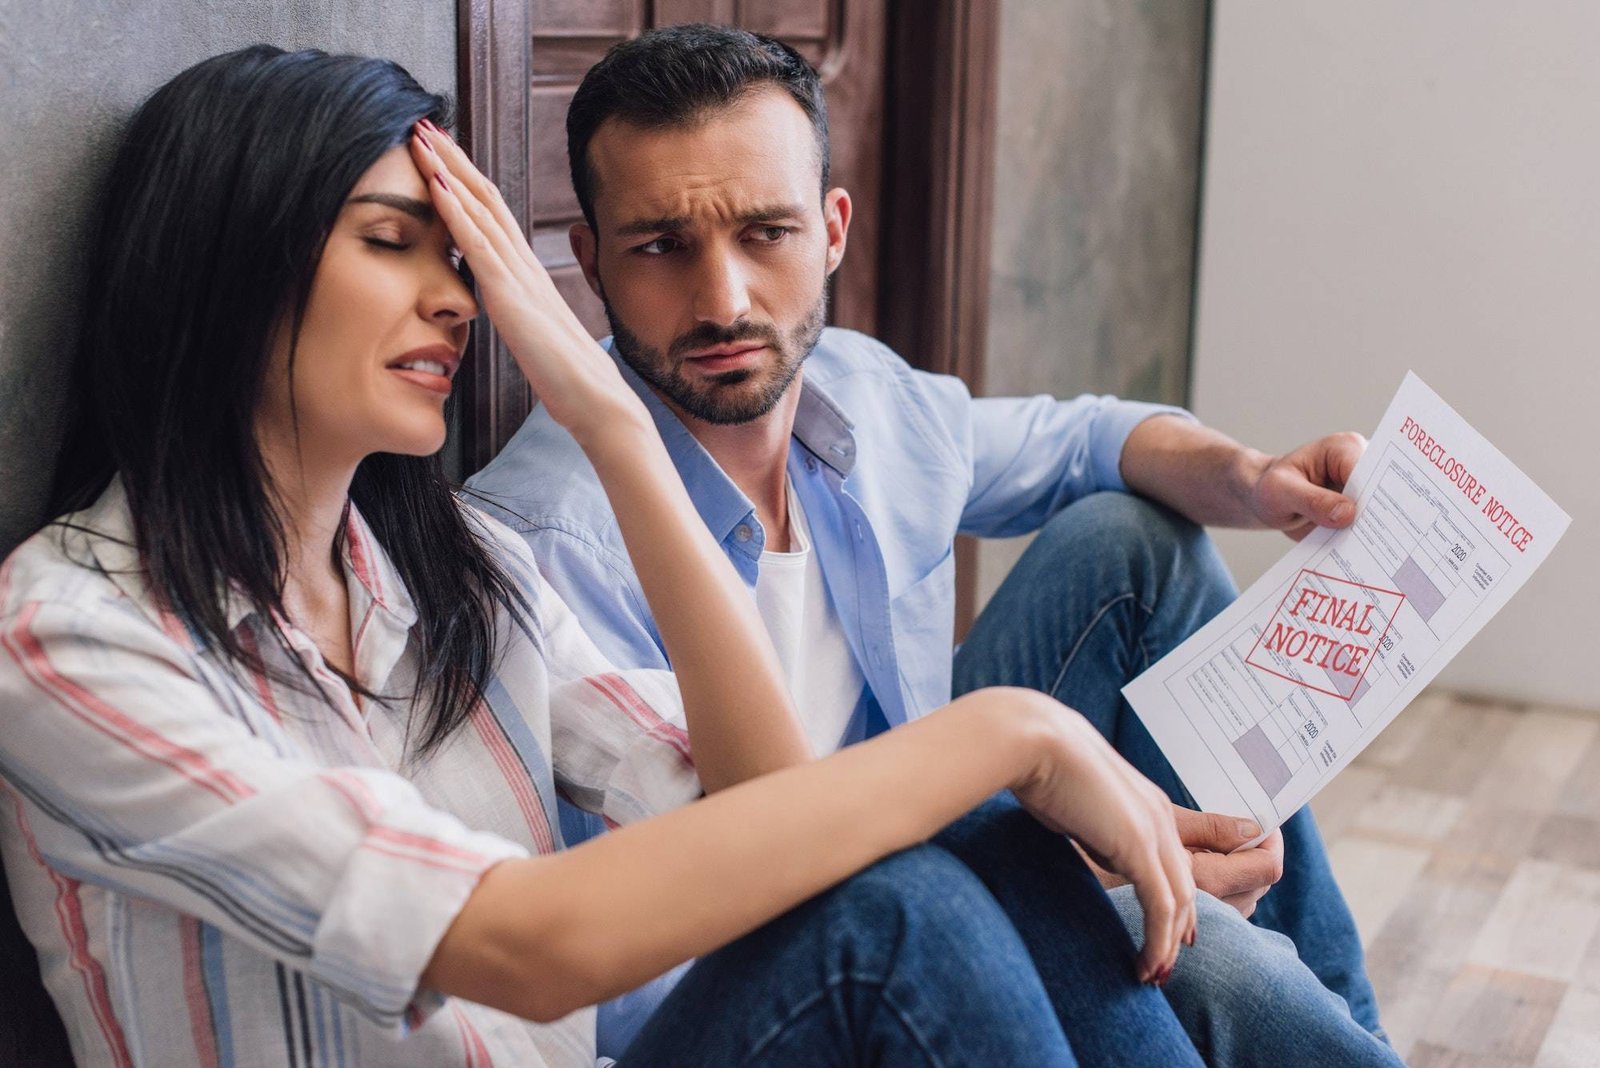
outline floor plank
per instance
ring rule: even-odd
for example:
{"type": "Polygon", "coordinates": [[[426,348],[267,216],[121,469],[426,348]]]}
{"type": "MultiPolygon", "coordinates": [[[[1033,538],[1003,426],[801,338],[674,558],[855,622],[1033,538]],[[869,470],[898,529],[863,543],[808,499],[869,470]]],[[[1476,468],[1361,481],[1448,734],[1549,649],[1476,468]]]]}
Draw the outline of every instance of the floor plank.
{"type": "Polygon", "coordinates": [[[1313,802],[1333,863],[1357,920],[1386,1026],[1397,1048],[1415,1068],[1595,1068],[1600,1065],[1600,712],[1518,706],[1429,691],[1415,702],[1313,802]]]}

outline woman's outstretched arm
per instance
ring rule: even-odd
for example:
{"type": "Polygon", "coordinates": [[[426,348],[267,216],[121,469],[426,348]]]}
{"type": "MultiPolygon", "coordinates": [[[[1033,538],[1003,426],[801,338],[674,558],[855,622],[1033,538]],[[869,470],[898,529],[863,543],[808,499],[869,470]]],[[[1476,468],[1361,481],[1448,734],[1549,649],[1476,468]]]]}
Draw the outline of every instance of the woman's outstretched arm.
{"type": "Polygon", "coordinates": [[[478,279],[485,309],[549,412],[584,448],[605,487],[679,680],[701,780],[719,795],[553,856],[503,862],[486,874],[439,947],[423,978],[429,986],[537,1019],[550,1019],[632,988],[657,973],[736,938],[893,851],[918,843],[998,790],[1012,788],[1046,825],[1067,834],[1136,886],[1148,918],[1140,974],[1149,979],[1171,964],[1193,923],[1193,879],[1165,799],[1076,714],[1043,695],[1026,691],[988,691],[967,697],[913,724],[810,765],[810,755],[754,602],[696,514],[645,410],[554,289],[496,190],[443,134],[423,132],[413,141],[413,157],[430,183],[436,206],[478,279]]]}
{"type": "Polygon", "coordinates": [[[1139,977],[1149,981],[1171,965],[1195,923],[1191,866],[1176,835],[1166,797],[1122,760],[1082,717],[1042,694],[1023,690],[987,690],[968,695],[929,716],[825,759],[748,781],[687,807],[635,824],[555,855],[504,861],[489,870],[450,927],[423,975],[423,985],[538,1020],[549,1020],[630,989],[670,967],[724,945],[899,848],[919,843],[995,792],[1008,788],[1048,827],[1074,836],[1101,864],[1133,881],[1145,913],[1145,941],[1139,963],[1139,977]]]}
{"type": "Polygon", "coordinates": [[[701,521],[642,402],[573,314],[533,254],[498,191],[447,136],[420,129],[412,144],[414,159],[429,183],[436,205],[478,281],[484,307],[542,403],[584,448],[608,495],[679,684],[701,784],[708,793],[761,774],[813,758],[793,708],[783,676],[752,597],[701,521]]]}

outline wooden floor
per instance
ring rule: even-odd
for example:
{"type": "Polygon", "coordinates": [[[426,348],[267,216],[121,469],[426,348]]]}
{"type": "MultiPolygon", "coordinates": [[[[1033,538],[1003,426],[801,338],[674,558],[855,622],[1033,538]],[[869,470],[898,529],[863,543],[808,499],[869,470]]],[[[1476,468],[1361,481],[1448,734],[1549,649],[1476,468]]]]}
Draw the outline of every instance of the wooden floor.
{"type": "Polygon", "coordinates": [[[1360,929],[1385,1023],[1397,1048],[1414,1068],[1518,1068],[1597,1068],[1600,1064],[1600,714],[1489,703],[1431,692],[1420,698],[1312,803],[1360,929]]]}

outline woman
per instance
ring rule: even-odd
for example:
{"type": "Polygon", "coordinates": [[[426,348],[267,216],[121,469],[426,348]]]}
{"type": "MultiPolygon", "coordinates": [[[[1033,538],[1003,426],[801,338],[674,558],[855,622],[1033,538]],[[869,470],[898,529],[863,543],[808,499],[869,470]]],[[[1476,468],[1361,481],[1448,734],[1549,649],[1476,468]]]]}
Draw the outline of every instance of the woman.
{"type": "Polygon", "coordinates": [[[136,115],[115,165],[92,257],[79,373],[85,409],[58,478],[57,521],[19,548],[0,572],[0,777],[10,804],[1,842],[16,905],[82,1064],[580,1064],[592,1061],[592,1004],[705,953],[624,1058],[624,1064],[1007,1063],[1196,1063],[1196,1055],[1157,993],[1134,982],[1126,939],[1093,879],[1049,831],[1069,833],[1137,888],[1146,933],[1137,978],[1162,980],[1195,927],[1194,883],[1164,800],[1073,714],[1036,693],[980,692],[885,738],[810,764],[754,607],[695,515],[641,406],[560,299],[493,189],[438,129],[445,107],[391,63],[257,48],[199,63],[156,93],[136,115]],[[457,270],[464,254],[491,318],[540,398],[581,443],[612,497],[678,675],[612,672],[541,580],[518,538],[452,501],[436,455],[445,438],[444,405],[478,304],[457,270]],[[1036,836],[1053,848],[1060,897],[1024,932],[951,852],[914,845],[1007,787],[1038,820],[990,807],[952,829],[1036,836]],[[631,827],[558,853],[555,791],[631,827]]]}

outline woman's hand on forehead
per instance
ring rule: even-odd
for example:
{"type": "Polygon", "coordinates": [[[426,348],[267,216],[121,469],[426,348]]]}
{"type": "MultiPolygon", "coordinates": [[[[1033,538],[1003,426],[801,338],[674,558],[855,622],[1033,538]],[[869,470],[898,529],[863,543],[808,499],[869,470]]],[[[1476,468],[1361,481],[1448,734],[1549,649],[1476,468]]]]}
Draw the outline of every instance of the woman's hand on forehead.
{"type": "Polygon", "coordinates": [[[533,251],[498,188],[479,171],[459,145],[429,120],[420,122],[410,142],[413,160],[427,181],[433,202],[478,285],[483,306],[537,396],[556,420],[582,442],[590,432],[611,424],[622,414],[643,415],[643,404],[623,380],[614,364],[570,309],[533,251]]]}

